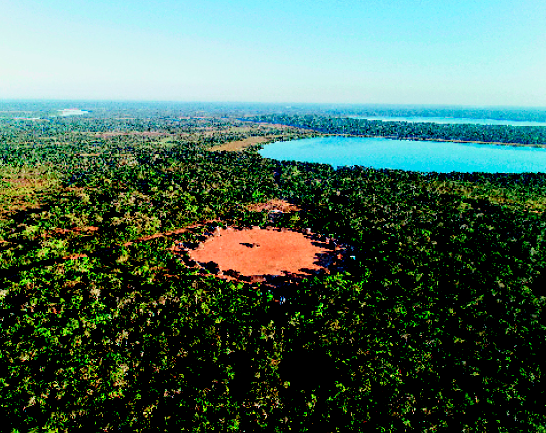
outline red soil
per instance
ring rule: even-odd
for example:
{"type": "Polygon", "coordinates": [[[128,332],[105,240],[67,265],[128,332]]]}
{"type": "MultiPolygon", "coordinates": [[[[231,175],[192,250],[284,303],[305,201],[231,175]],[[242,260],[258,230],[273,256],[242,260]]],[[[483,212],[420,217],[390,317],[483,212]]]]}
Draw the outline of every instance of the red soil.
{"type": "Polygon", "coordinates": [[[278,199],[274,199],[267,202],[263,203],[252,204],[247,207],[247,210],[255,212],[270,211],[279,211],[284,213],[295,212],[302,210],[297,206],[292,204],[286,201],[278,199]]]}
{"type": "Polygon", "coordinates": [[[215,262],[221,271],[234,270],[245,276],[264,275],[282,275],[286,273],[297,274],[306,274],[324,269],[325,256],[332,255],[332,249],[326,244],[315,241],[310,237],[298,232],[285,230],[256,228],[243,230],[236,230],[232,228],[224,229],[217,228],[215,236],[211,237],[196,249],[189,251],[190,257],[195,261],[202,263],[215,262]]]}

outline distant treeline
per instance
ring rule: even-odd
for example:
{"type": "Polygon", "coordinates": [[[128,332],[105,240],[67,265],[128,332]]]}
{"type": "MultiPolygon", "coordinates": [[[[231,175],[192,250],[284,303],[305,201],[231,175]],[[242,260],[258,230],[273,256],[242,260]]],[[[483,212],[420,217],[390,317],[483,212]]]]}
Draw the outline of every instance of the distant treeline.
{"type": "Polygon", "coordinates": [[[546,127],[522,126],[460,124],[443,124],[395,121],[386,121],[316,116],[318,115],[293,116],[279,114],[281,115],[265,115],[252,118],[253,121],[280,124],[312,129],[318,132],[330,134],[351,135],[394,138],[398,139],[421,140],[438,140],[484,142],[488,142],[531,145],[546,144],[546,127]]]}
{"type": "Polygon", "coordinates": [[[439,117],[454,118],[485,119],[546,122],[546,110],[538,108],[506,107],[500,108],[487,108],[450,106],[423,106],[419,105],[415,106],[377,105],[350,105],[346,106],[333,107],[322,112],[322,114],[345,117],[350,116],[372,117],[376,116],[399,117],[439,117]]]}

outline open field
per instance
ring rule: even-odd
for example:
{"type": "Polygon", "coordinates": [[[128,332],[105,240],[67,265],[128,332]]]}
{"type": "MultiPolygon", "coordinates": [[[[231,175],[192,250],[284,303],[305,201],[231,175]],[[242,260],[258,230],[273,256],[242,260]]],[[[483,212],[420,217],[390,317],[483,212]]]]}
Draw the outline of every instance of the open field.
{"type": "Polygon", "coordinates": [[[238,151],[254,145],[264,143],[274,138],[275,137],[268,138],[261,136],[254,136],[250,137],[240,140],[234,141],[214,147],[208,150],[215,151],[238,151]]]}
{"type": "Polygon", "coordinates": [[[282,229],[257,228],[237,230],[231,227],[224,230],[219,229],[207,240],[189,253],[190,257],[197,262],[215,264],[220,275],[233,270],[237,274],[249,277],[260,277],[294,275],[292,276],[311,275],[317,272],[327,270],[328,257],[333,260],[340,259],[329,243],[321,242],[309,236],[299,232],[282,229]]]}

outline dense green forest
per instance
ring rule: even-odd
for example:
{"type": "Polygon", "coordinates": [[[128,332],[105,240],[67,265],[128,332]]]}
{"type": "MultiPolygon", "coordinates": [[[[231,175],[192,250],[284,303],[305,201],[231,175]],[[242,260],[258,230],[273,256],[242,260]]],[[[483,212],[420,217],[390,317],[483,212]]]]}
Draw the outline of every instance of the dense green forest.
{"type": "MultiPolygon", "coordinates": [[[[27,120],[8,115],[0,120],[0,413],[3,432],[67,431],[340,431],[544,431],[546,427],[544,361],[546,354],[546,216],[546,174],[420,173],[268,160],[260,157],[255,146],[236,152],[209,151],[220,144],[254,136],[286,140],[324,133],[404,135],[409,127],[308,114],[297,117],[280,114],[254,118],[260,107],[221,107],[202,114],[202,107],[129,107],[112,109],[106,103],[84,116],[27,120]],[[271,292],[258,283],[226,281],[204,270],[186,266],[184,257],[172,251],[173,243],[196,243],[217,226],[305,228],[339,240],[350,247],[350,256],[339,273],[313,276],[271,292]],[[248,205],[283,198],[300,209],[272,220],[267,211],[253,211],[248,205]]],[[[478,127],[476,140],[544,144],[544,131],[478,127]]],[[[442,125],[418,133],[460,139],[472,133],[474,127],[458,130],[442,125]]],[[[39,108],[21,105],[30,119],[39,108]]],[[[59,107],[53,104],[42,109],[49,114],[59,107]]]]}
{"type": "Polygon", "coordinates": [[[546,146],[546,127],[538,126],[475,125],[471,124],[444,124],[416,122],[371,120],[342,117],[333,117],[314,114],[300,115],[271,114],[258,116],[251,118],[259,122],[275,123],[311,129],[321,133],[340,135],[378,136],[398,139],[421,140],[438,140],[484,142],[529,145],[537,145],[546,146]]]}

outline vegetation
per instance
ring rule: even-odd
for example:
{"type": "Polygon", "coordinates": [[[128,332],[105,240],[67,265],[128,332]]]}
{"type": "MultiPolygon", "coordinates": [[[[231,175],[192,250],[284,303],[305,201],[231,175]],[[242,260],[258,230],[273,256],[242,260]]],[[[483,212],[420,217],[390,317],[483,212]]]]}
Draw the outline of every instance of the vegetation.
{"type": "Polygon", "coordinates": [[[536,126],[475,125],[471,124],[439,124],[435,123],[370,120],[344,117],[327,117],[315,114],[300,115],[272,114],[253,117],[257,121],[262,122],[277,123],[305,128],[328,134],[344,135],[375,136],[400,139],[419,140],[431,140],[464,141],[486,143],[490,142],[499,143],[527,145],[539,145],[546,146],[546,127],[536,126]]]}
{"type": "MultiPolygon", "coordinates": [[[[546,178],[545,174],[430,174],[286,162],[262,159],[253,147],[237,152],[208,152],[214,145],[255,136],[288,139],[320,133],[279,126],[282,116],[260,118],[270,123],[259,125],[240,117],[241,109],[223,117],[151,107],[108,117],[108,108],[75,118],[50,117],[47,121],[0,119],[0,196],[2,200],[0,231],[0,413],[5,431],[75,431],[84,428],[96,431],[442,431],[545,431],[546,279],[546,178]],[[196,242],[215,225],[273,225],[311,230],[341,240],[353,249],[342,273],[313,277],[273,294],[260,285],[226,281],[188,266],[171,249],[173,243],[196,242]],[[282,198],[298,205],[301,211],[283,214],[272,223],[267,212],[251,212],[246,205],[282,198]],[[173,235],[174,229],[192,226],[190,230],[173,235]],[[288,299],[281,305],[273,300],[281,295],[288,299]]],[[[320,124],[337,125],[352,123],[327,118],[320,124]]],[[[290,125],[310,126],[299,120],[290,125]]]]}

